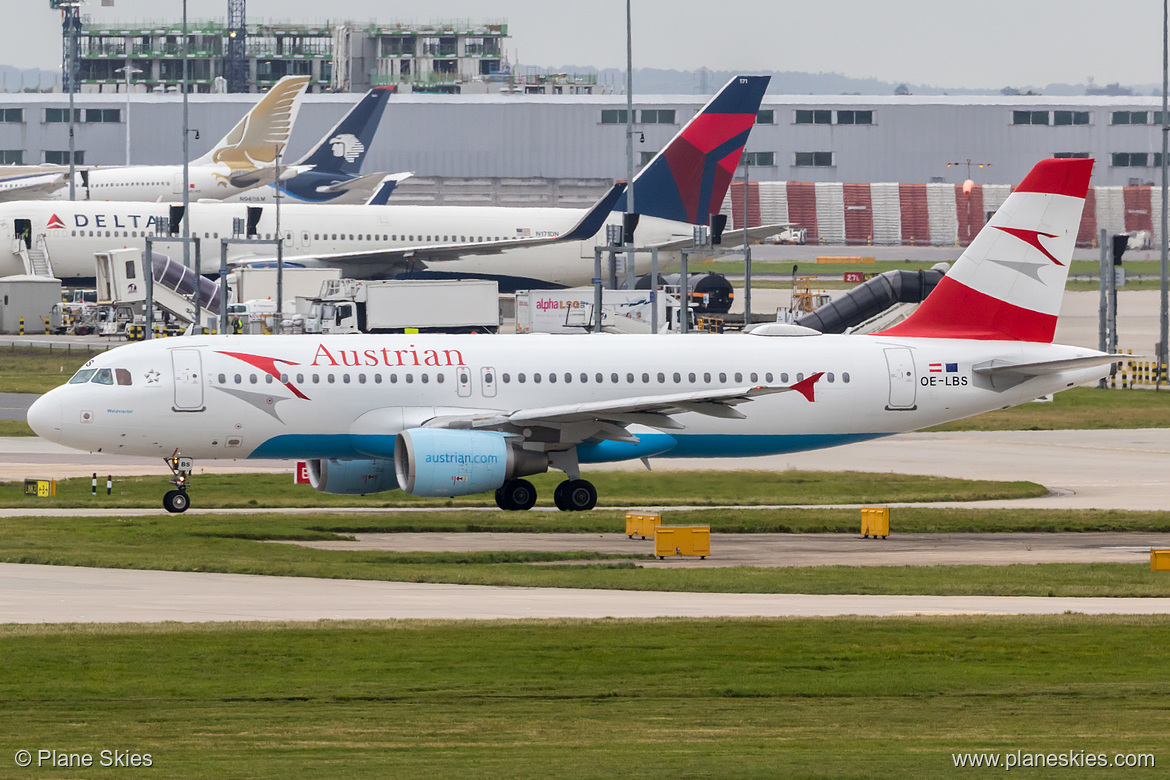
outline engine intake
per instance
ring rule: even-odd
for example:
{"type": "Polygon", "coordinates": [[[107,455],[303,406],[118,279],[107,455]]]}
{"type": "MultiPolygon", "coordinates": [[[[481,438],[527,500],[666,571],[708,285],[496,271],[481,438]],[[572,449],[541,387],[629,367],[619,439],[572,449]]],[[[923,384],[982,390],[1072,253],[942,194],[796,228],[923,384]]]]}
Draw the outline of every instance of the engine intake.
{"type": "Polygon", "coordinates": [[[503,434],[492,432],[415,428],[398,433],[395,450],[395,468],[399,487],[412,495],[437,497],[468,495],[498,489],[509,479],[546,472],[549,464],[547,454],[529,451],[516,446],[503,434]]]}
{"type": "Polygon", "coordinates": [[[390,460],[380,459],[356,460],[317,459],[308,461],[309,482],[313,488],[324,493],[350,495],[362,495],[398,489],[398,483],[390,460]]]}

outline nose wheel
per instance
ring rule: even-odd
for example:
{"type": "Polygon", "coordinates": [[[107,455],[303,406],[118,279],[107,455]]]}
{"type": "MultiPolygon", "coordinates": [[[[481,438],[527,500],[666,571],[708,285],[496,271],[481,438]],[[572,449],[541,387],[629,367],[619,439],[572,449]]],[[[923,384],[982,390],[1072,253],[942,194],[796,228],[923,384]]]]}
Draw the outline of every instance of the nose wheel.
{"type": "Polygon", "coordinates": [[[189,506],[189,498],[185,490],[171,490],[166,493],[163,498],[163,506],[168,512],[175,513],[183,513],[189,506]]]}
{"type": "Polygon", "coordinates": [[[170,481],[176,488],[169,491],[163,496],[163,506],[169,513],[184,513],[190,507],[190,500],[187,493],[187,489],[193,468],[193,459],[180,457],[177,449],[172,455],[164,460],[173,475],[170,481]]]}

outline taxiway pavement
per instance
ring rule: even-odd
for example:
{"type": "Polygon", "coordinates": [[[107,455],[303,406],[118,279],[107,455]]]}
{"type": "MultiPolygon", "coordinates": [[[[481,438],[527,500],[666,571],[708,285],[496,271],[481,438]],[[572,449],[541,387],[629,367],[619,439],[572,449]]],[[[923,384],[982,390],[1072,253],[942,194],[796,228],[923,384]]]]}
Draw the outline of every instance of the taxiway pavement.
{"type": "Polygon", "coordinates": [[[522,588],[317,579],[245,575],[103,569],[11,564],[0,564],[0,623],[72,623],[361,620],[380,619],[448,619],[452,620],[644,618],[879,616],[987,614],[1018,615],[1047,615],[1068,613],[1170,615],[1170,598],[979,597],[735,594],[522,588]]]}

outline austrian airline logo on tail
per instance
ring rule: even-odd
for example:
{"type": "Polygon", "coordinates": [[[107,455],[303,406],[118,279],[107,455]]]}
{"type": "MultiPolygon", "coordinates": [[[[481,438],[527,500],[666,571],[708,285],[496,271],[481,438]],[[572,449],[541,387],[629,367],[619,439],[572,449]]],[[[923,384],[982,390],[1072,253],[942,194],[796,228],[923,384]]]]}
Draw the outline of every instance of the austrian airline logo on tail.
{"type": "MultiPolygon", "coordinates": [[[[756,119],[761,101],[770,79],[766,76],[737,76],[730,81],[663,149],[635,178],[633,184],[634,210],[641,215],[695,224],[707,224],[711,215],[718,214],[756,119]]],[[[625,210],[625,195],[614,208],[618,211],[625,210]]]]}
{"type": "Polygon", "coordinates": [[[906,320],[876,334],[908,337],[1052,342],[1094,162],[1088,158],[1043,159],[1011,194],[929,296],[906,320]]]}
{"type": "Polygon", "coordinates": [[[1022,229],[995,225],[996,229],[1000,230],[1021,240],[1040,251],[1046,257],[1057,265],[1065,265],[1061,261],[1054,257],[1040,242],[1040,235],[1049,238],[1056,238],[1056,234],[1041,232],[1037,230],[1022,229]]]}
{"type": "Polygon", "coordinates": [[[64,229],[66,226],[64,222],[56,214],[52,214],[49,219],[46,226],[47,229],[64,229]]]}

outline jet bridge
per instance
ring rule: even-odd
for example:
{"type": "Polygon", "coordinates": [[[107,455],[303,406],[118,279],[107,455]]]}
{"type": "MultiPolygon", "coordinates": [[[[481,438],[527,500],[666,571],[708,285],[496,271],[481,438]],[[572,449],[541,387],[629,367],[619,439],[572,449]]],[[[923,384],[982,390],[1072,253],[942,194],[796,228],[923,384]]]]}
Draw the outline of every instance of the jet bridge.
{"type": "MultiPolygon", "coordinates": [[[[101,335],[126,335],[128,326],[145,322],[146,281],[143,270],[143,251],[138,249],[120,249],[95,254],[98,306],[105,308],[105,319],[99,328],[101,335]]],[[[183,330],[196,323],[217,319],[220,311],[219,284],[199,276],[191,269],[165,255],[152,252],[153,294],[154,305],[166,314],[165,318],[183,330]],[[196,288],[199,290],[199,308],[197,313],[194,302],[196,288]]]]}

